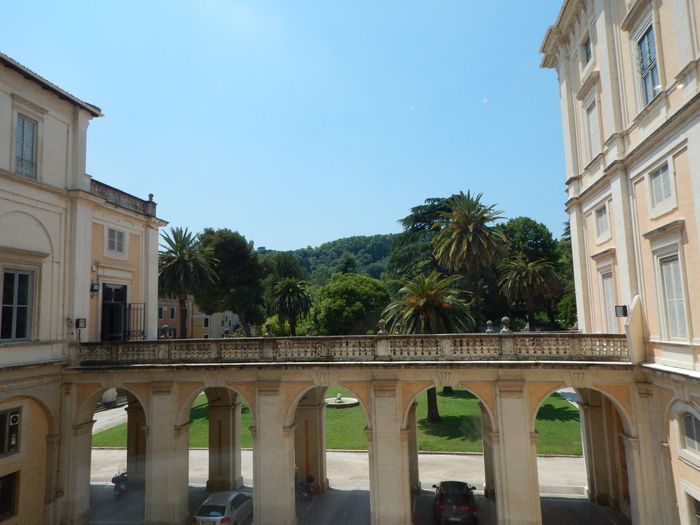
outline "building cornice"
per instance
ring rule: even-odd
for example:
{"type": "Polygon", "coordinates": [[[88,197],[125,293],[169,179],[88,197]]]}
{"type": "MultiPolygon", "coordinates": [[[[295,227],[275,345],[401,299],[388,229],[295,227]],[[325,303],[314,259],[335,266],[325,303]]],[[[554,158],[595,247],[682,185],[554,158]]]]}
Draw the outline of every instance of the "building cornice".
{"type": "Polygon", "coordinates": [[[580,11],[584,6],[585,0],[565,0],[554,24],[548,28],[540,48],[540,51],[544,56],[541,62],[540,66],[544,68],[554,68],[557,64],[557,59],[556,54],[559,47],[565,39],[564,35],[568,33],[570,28],[580,11]]]}
{"type": "Polygon", "coordinates": [[[643,237],[648,240],[652,240],[657,238],[663,236],[676,232],[680,232],[684,227],[685,219],[677,219],[647,232],[643,234],[643,237]]]}

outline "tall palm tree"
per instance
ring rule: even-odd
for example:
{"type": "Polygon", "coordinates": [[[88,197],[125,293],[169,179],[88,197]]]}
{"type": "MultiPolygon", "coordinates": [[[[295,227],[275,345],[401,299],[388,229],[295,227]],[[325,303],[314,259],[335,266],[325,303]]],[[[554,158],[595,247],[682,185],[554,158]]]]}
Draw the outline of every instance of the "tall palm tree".
{"type": "Polygon", "coordinates": [[[525,307],[530,325],[531,330],[534,326],[534,316],[537,300],[550,296],[559,285],[560,278],[553,264],[543,259],[529,260],[522,254],[518,254],[516,257],[503,263],[500,268],[501,274],[498,284],[503,295],[511,302],[521,301],[525,303],[525,307]]]}
{"type": "Polygon", "coordinates": [[[481,202],[482,194],[474,194],[460,192],[446,200],[449,210],[439,212],[440,220],[433,226],[439,231],[433,240],[434,255],[439,262],[451,271],[463,273],[467,279],[474,295],[476,326],[481,322],[481,297],[479,279],[484,269],[491,265],[496,265],[506,243],[504,235],[495,226],[495,222],[503,218],[501,211],[496,209],[494,204],[487,206],[481,202]]]}
{"type": "Polygon", "coordinates": [[[272,307],[273,311],[279,315],[282,322],[286,319],[289,322],[291,335],[295,337],[296,333],[297,319],[301,316],[308,314],[312,304],[312,298],[308,291],[306,282],[292,277],[288,277],[279,281],[275,286],[273,292],[273,303],[272,307]]]}
{"type": "Polygon", "coordinates": [[[212,265],[217,261],[212,257],[212,252],[201,245],[197,234],[190,233],[187,228],[171,227],[170,232],[160,234],[163,242],[160,246],[159,257],[159,290],[161,294],[177,298],[179,303],[180,338],[187,338],[186,309],[186,300],[188,295],[194,292],[198,285],[206,280],[213,282],[217,279],[212,265]]]}
{"type": "MultiPolygon", "coordinates": [[[[466,302],[461,296],[461,291],[454,285],[461,277],[457,275],[442,277],[438,272],[434,271],[427,275],[419,275],[405,282],[403,287],[399,290],[396,300],[387,306],[384,313],[390,332],[400,331],[409,334],[431,334],[465,332],[473,322],[466,302]]],[[[427,418],[429,422],[439,422],[440,418],[437,406],[436,388],[429,388],[427,418]]]]}

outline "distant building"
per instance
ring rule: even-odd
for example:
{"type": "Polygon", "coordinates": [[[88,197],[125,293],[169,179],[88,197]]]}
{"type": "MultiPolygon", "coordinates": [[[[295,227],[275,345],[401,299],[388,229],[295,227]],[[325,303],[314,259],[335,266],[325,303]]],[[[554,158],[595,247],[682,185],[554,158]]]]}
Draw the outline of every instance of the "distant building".
{"type": "Polygon", "coordinates": [[[700,385],[696,382],[700,368],[700,123],[700,5],[699,1],[619,0],[566,0],[554,25],[548,30],[542,45],[543,66],[558,71],[566,162],[567,209],[570,215],[579,328],[585,332],[628,332],[628,337],[645,355],[662,411],[650,415],[655,424],[662,422],[668,440],[655,454],[671,456],[675,493],[682,523],[695,523],[700,515],[700,385]]]}
{"type": "Polygon", "coordinates": [[[42,456],[57,464],[59,421],[45,416],[59,408],[62,398],[62,372],[71,342],[156,338],[157,329],[157,267],[158,229],[167,223],[156,217],[156,203],[151,199],[143,200],[91,178],[85,171],[87,127],[91,119],[102,116],[100,109],[73,96],[7,56],[0,53],[0,274],[0,296],[2,300],[0,322],[0,386],[9,398],[0,404],[0,509],[1,518],[22,515],[21,523],[59,523],[51,518],[56,494],[36,489],[36,482],[44,477],[42,456]],[[20,388],[13,398],[11,389],[20,388]]]}
{"type": "MultiPolygon", "coordinates": [[[[187,338],[201,339],[226,337],[232,334],[240,325],[238,316],[231,311],[219,312],[212,314],[204,314],[190,298],[186,300],[186,310],[187,338]]],[[[180,329],[180,311],[178,299],[160,298],[158,304],[159,338],[165,337],[173,339],[181,338],[180,329]]]]}

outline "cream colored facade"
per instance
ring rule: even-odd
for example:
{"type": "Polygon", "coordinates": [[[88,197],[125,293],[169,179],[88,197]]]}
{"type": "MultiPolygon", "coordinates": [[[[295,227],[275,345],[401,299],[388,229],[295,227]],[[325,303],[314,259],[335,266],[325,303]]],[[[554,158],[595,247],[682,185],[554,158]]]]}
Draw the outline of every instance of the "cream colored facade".
{"type": "Polygon", "coordinates": [[[700,448],[694,443],[693,417],[699,418],[700,387],[697,374],[700,369],[700,144],[700,1],[688,0],[567,0],[542,43],[543,67],[556,69],[559,83],[564,135],[567,192],[573,244],[579,327],[585,332],[624,333],[645,353],[650,380],[662,402],[652,418],[662,422],[666,436],[658,453],[670,455],[680,523],[695,523],[700,503],[700,448]],[[614,305],[628,306],[629,318],[615,317],[614,305]]]}
{"type": "Polygon", "coordinates": [[[158,228],[165,224],[155,217],[155,202],[137,198],[92,179],[85,173],[87,128],[91,119],[101,116],[100,109],[78,99],[0,53],[0,277],[1,316],[0,321],[0,413],[1,431],[15,434],[16,448],[0,450],[0,483],[3,491],[15,490],[15,510],[0,508],[1,523],[59,523],[54,515],[56,491],[53,485],[58,464],[61,421],[62,370],[66,363],[69,344],[105,339],[154,338],[156,334],[158,228]]]}

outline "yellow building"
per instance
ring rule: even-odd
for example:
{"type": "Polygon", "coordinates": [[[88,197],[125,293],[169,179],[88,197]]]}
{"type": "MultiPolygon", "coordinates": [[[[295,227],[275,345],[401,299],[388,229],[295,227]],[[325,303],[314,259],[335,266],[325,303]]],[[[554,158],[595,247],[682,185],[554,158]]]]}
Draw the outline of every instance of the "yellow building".
{"type": "Polygon", "coordinates": [[[0,404],[0,511],[1,523],[53,523],[55,494],[44,490],[52,481],[59,458],[60,413],[63,371],[70,342],[156,338],[158,228],[166,224],[155,216],[156,206],[151,197],[145,201],[92,179],[85,171],[87,129],[90,119],[102,116],[99,108],[70,94],[8,57],[0,53],[0,262],[2,306],[0,320],[0,390],[3,400],[0,404]]]}
{"type": "Polygon", "coordinates": [[[644,366],[660,402],[660,412],[650,415],[655,422],[663,421],[666,437],[660,454],[670,454],[675,492],[681,523],[695,523],[700,510],[700,386],[697,382],[700,358],[700,278],[696,270],[700,265],[700,42],[700,2],[680,0],[567,0],[542,43],[543,67],[556,69],[559,83],[565,147],[566,179],[573,245],[579,328],[586,332],[626,332],[630,341],[647,360],[644,366]]]}

